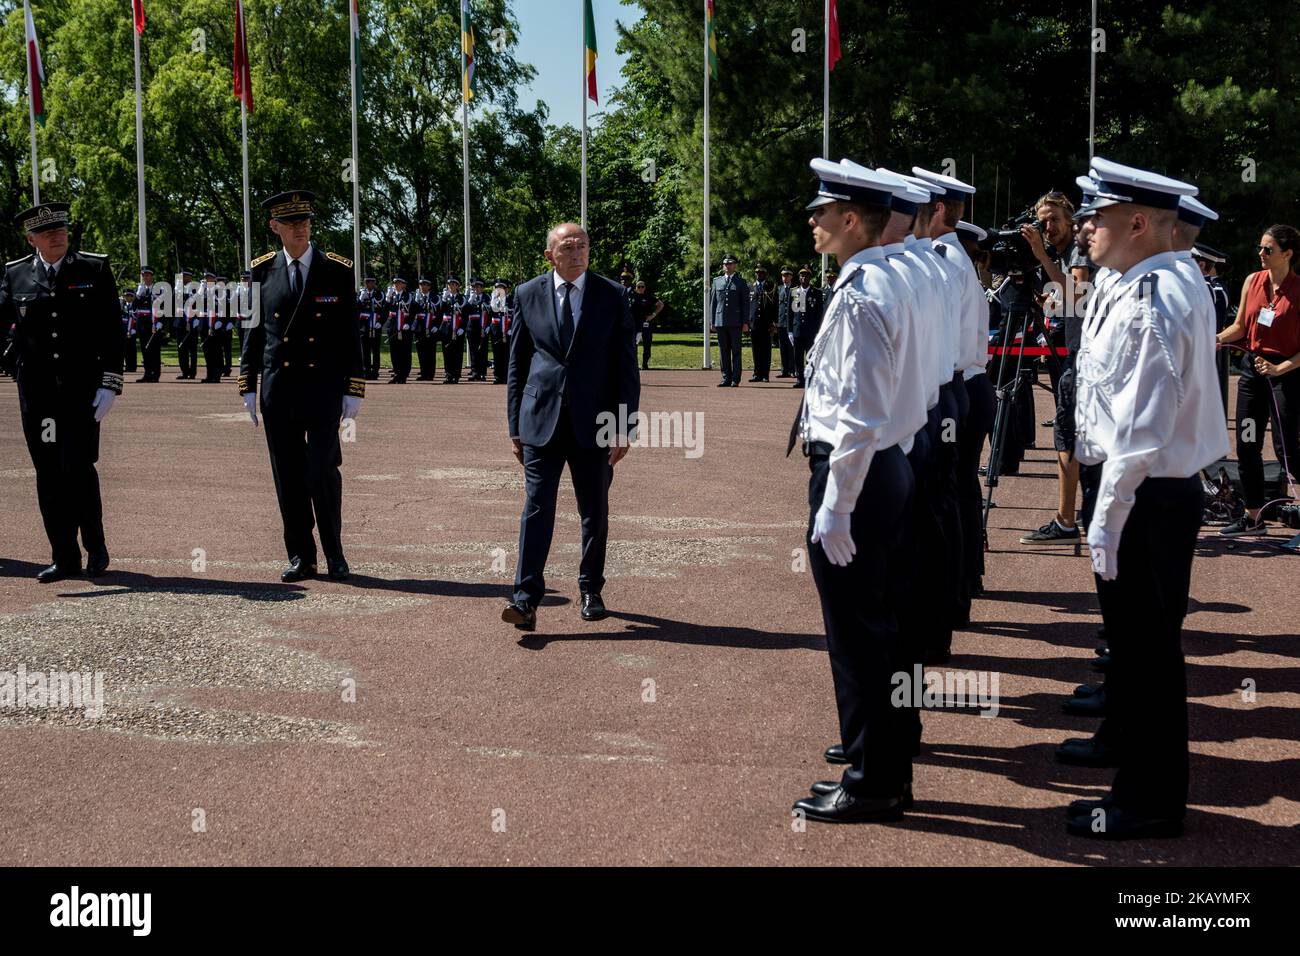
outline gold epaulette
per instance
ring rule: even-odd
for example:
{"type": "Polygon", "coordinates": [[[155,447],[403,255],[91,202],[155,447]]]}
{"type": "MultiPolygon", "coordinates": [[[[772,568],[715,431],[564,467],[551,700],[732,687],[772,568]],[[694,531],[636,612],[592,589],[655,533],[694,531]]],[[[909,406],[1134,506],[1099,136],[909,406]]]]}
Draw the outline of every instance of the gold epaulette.
{"type": "Polygon", "coordinates": [[[249,268],[255,267],[273,258],[277,253],[273,251],[262,255],[252,261],[249,268]]]}
{"type": "Polygon", "coordinates": [[[353,261],[335,253],[331,252],[326,252],[325,254],[327,258],[339,263],[349,268],[353,268],[353,261]]]}

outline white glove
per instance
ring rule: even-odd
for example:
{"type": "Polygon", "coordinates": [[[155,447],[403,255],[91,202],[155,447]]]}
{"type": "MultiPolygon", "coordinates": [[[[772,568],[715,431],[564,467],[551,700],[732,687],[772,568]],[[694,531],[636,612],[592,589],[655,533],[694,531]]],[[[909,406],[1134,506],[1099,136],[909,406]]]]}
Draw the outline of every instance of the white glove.
{"type": "Polygon", "coordinates": [[[102,421],[111,409],[117,396],[111,389],[101,388],[97,390],[93,403],[94,415],[94,421],[97,423],[102,421]]]}
{"type": "Polygon", "coordinates": [[[1094,521],[1088,526],[1087,537],[1094,572],[1105,581],[1114,580],[1117,574],[1118,564],[1117,552],[1119,543],[1099,524],[1094,521]]]}
{"type": "Polygon", "coordinates": [[[254,426],[258,427],[258,418],[256,409],[257,405],[257,399],[256,392],[249,392],[243,396],[243,400],[244,406],[254,426]]]}
{"type": "Polygon", "coordinates": [[[790,332],[791,333],[787,333],[790,342],[793,345],[795,341],[794,333],[790,332]]]}
{"type": "Polygon", "coordinates": [[[856,553],[856,546],[852,539],[850,530],[851,514],[836,512],[823,505],[816,514],[810,541],[815,544],[821,543],[823,550],[831,562],[838,566],[848,566],[856,553]]]}
{"type": "Polygon", "coordinates": [[[342,400],[342,420],[355,420],[359,412],[362,402],[361,398],[353,396],[344,396],[342,400]]]}

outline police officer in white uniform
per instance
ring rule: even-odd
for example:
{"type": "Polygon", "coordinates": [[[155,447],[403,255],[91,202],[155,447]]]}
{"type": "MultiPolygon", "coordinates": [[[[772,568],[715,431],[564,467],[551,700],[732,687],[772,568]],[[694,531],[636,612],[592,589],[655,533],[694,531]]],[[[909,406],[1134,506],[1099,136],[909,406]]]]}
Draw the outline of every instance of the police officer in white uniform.
{"type": "Polygon", "coordinates": [[[1214,376],[1214,336],[1177,264],[1172,244],[1179,197],[1197,192],[1193,185],[1097,158],[1093,163],[1096,197],[1079,211],[1092,262],[1114,271],[1088,305],[1077,362],[1076,455],[1083,464],[1101,464],[1100,485],[1087,535],[1110,652],[1108,715],[1096,737],[1067,740],[1057,751],[1064,762],[1118,767],[1111,792],[1102,799],[1074,801],[1067,810],[1067,829],[1076,835],[1112,839],[1169,835],[1180,833],[1187,799],[1188,753],[1185,674],[1180,639],[1203,503],[1198,471],[1227,453],[1228,438],[1214,376]]]}
{"type": "Polygon", "coordinates": [[[891,705],[892,675],[906,667],[909,655],[896,620],[903,568],[893,557],[906,543],[906,515],[912,492],[912,475],[905,456],[909,441],[925,424],[925,391],[919,378],[907,379],[907,368],[917,368],[905,302],[899,298],[879,237],[890,216],[890,182],[872,171],[819,159],[810,164],[821,181],[810,219],[817,252],[834,255],[841,267],[834,294],[809,355],[804,400],[791,432],[790,448],[799,435],[810,464],[810,559],[826,627],[846,768],[840,781],[820,781],[793,809],[806,817],[833,823],[899,819],[910,799],[913,709],[891,705]]]}

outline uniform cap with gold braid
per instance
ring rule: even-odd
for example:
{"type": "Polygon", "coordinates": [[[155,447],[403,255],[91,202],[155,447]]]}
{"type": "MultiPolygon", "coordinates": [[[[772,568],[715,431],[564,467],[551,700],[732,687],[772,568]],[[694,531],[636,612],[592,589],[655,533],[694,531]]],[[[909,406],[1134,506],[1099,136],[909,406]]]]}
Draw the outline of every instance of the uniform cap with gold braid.
{"type": "Polygon", "coordinates": [[[271,218],[285,222],[293,222],[313,218],[315,193],[305,190],[292,190],[275,195],[263,201],[260,206],[269,213],[271,218]]]}
{"type": "Polygon", "coordinates": [[[69,214],[70,204],[65,202],[40,203],[21,212],[13,220],[25,233],[36,233],[57,228],[66,228],[69,223],[69,214]]]}

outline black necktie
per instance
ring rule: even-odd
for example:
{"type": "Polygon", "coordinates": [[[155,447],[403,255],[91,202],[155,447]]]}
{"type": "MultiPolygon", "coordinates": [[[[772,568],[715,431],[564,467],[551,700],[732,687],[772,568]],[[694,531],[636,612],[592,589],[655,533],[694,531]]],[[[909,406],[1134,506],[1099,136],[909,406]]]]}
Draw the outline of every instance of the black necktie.
{"type": "Polygon", "coordinates": [[[560,329],[561,348],[567,354],[575,332],[575,326],[574,315],[571,302],[571,297],[574,284],[566,281],[563,286],[564,292],[560,329]]]}
{"type": "Polygon", "coordinates": [[[56,276],[56,270],[54,266],[50,264],[46,269],[48,283],[52,288],[54,284],[56,276]]]}
{"type": "Polygon", "coordinates": [[[291,261],[291,270],[290,274],[291,278],[291,291],[296,294],[300,293],[302,283],[299,260],[295,259],[291,261]]]}

